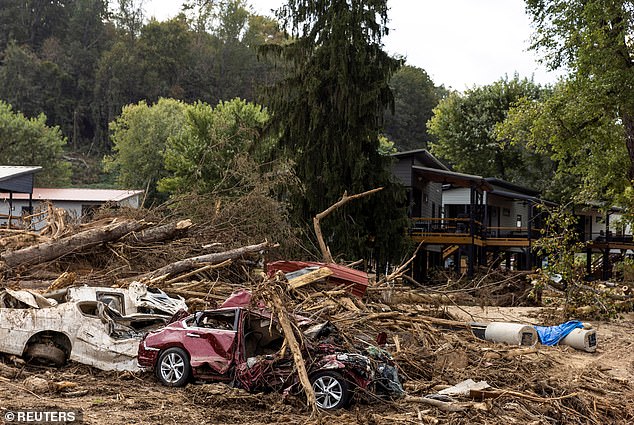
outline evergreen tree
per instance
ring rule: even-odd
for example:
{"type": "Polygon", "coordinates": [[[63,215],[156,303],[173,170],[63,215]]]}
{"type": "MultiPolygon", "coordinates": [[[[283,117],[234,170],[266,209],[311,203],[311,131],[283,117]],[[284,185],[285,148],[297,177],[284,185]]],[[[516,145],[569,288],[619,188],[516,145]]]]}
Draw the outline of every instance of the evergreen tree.
{"type": "Polygon", "coordinates": [[[295,160],[297,174],[305,186],[305,192],[296,199],[297,212],[305,221],[337,201],[344,192],[357,193],[380,186],[386,186],[385,190],[367,199],[350,204],[333,216],[324,226],[332,251],[349,257],[368,256],[367,247],[376,248],[392,257],[397,255],[402,233],[404,209],[399,208],[398,191],[389,181],[389,157],[379,153],[379,138],[384,110],[393,106],[393,97],[388,84],[389,78],[402,64],[383,51],[382,37],[387,34],[387,0],[290,0],[277,12],[281,24],[291,37],[286,44],[262,47],[265,52],[274,54],[289,64],[289,74],[268,91],[272,112],[272,129],[280,134],[280,149],[295,160]]]}

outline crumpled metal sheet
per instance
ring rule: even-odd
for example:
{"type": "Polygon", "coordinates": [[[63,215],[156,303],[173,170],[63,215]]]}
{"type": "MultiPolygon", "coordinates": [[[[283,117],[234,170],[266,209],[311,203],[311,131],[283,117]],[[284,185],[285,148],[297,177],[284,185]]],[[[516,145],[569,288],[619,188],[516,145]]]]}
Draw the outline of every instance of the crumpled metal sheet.
{"type": "Polygon", "coordinates": [[[147,285],[135,281],[135,282],[130,283],[128,290],[129,295],[137,308],[141,307],[159,310],[168,313],[172,315],[176,314],[179,310],[186,310],[187,308],[185,301],[182,297],[170,297],[161,290],[156,288],[148,288],[147,285]]]}

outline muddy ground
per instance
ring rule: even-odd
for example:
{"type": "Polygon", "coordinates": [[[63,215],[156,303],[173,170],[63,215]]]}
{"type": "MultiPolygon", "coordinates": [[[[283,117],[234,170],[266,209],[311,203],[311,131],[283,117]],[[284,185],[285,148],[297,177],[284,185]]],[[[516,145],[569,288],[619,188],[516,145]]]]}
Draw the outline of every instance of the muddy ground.
{"type": "MultiPolygon", "coordinates": [[[[105,372],[74,363],[58,370],[24,365],[19,359],[5,357],[0,380],[0,418],[10,409],[82,409],[85,424],[155,424],[204,423],[208,424],[347,423],[378,424],[388,423],[443,424],[481,423],[486,424],[511,423],[552,424],[559,423],[634,423],[633,413],[623,411],[622,403],[633,399],[634,369],[634,315],[630,314],[609,322],[592,322],[598,332],[598,350],[594,353],[579,352],[567,347],[538,347],[537,353],[516,358],[504,364],[518,371],[518,388],[526,388],[538,381],[565,383],[566,393],[551,394],[552,398],[570,396],[577,388],[585,394],[584,400],[592,400],[593,394],[602,401],[600,406],[595,402],[593,417],[575,416],[575,407],[561,402],[534,401],[519,397],[507,397],[486,401],[485,407],[450,413],[418,402],[420,396],[432,391],[437,383],[455,384],[459,377],[478,380],[482,377],[494,377],[496,364],[470,357],[466,364],[444,363],[445,371],[435,370],[433,379],[407,382],[408,397],[399,401],[370,403],[357,399],[348,409],[314,418],[303,406],[301,399],[273,394],[251,394],[219,384],[190,384],[183,388],[162,387],[151,374],[137,374],[105,372]],[[616,408],[602,412],[614,400],[616,408]],[[531,368],[522,367],[526,361],[536,366],[531,368]],[[443,382],[443,374],[451,378],[443,382]]],[[[540,308],[454,307],[451,314],[466,319],[488,320],[493,319],[520,320],[538,323],[550,311],[540,308]]],[[[470,345],[481,344],[484,351],[502,347],[464,335],[470,345]]]]}

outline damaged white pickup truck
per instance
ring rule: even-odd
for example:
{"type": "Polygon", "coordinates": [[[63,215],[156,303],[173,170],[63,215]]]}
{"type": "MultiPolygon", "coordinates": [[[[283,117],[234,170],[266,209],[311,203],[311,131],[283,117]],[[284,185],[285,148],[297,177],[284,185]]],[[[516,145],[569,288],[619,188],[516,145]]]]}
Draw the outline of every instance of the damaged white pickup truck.
{"type": "Polygon", "coordinates": [[[178,310],[187,309],[183,298],[171,298],[161,291],[133,281],[127,289],[100,287],[72,287],[43,294],[27,290],[0,289],[0,352],[22,356],[28,361],[57,366],[65,364],[69,359],[105,370],[138,370],[136,359],[139,340],[147,331],[163,326],[178,310]]]}

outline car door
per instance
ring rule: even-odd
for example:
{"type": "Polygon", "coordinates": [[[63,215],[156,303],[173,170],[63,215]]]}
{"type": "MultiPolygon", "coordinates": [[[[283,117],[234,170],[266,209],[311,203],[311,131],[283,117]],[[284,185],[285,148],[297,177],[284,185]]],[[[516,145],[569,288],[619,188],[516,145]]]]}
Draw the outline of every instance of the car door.
{"type": "Polygon", "coordinates": [[[236,347],[239,309],[226,309],[228,310],[199,312],[192,321],[187,324],[183,341],[184,347],[190,355],[190,363],[193,368],[197,368],[207,365],[215,372],[219,374],[225,374],[233,363],[233,359],[236,347]]]}

